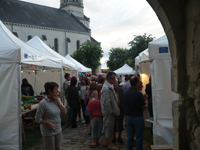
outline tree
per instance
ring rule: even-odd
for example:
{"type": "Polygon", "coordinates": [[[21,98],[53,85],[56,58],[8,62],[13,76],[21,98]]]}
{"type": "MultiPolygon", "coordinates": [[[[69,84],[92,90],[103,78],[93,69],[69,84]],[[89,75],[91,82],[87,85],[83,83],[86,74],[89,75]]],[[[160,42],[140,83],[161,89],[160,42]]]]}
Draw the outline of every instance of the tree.
{"type": "Polygon", "coordinates": [[[109,60],[107,62],[107,66],[108,66],[110,70],[115,70],[121,67],[127,62],[129,57],[128,52],[128,51],[129,50],[125,49],[119,47],[117,48],[112,48],[109,53],[109,60]]]}
{"type": "Polygon", "coordinates": [[[96,70],[100,64],[100,60],[103,56],[103,52],[102,48],[95,43],[94,44],[89,42],[87,42],[83,43],[80,47],[80,49],[79,49],[72,55],[71,56],[82,64],[92,69],[92,72],[94,75],[96,70]]]}
{"type": "Polygon", "coordinates": [[[148,48],[148,43],[154,40],[155,37],[151,37],[151,33],[148,37],[146,34],[146,33],[143,35],[134,35],[134,39],[127,44],[132,47],[129,50],[129,56],[130,56],[128,64],[132,67],[134,68],[135,64],[135,56],[136,58],[139,54],[141,52],[148,48]]]}

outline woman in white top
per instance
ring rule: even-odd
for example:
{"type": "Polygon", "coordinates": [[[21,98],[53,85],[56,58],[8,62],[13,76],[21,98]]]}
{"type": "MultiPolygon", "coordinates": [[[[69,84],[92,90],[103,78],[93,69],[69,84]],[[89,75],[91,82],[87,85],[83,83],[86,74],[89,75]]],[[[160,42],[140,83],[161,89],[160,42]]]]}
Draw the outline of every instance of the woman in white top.
{"type": "Polygon", "coordinates": [[[85,123],[85,110],[84,97],[85,93],[89,88],[89,83],[87,77],[84,77],[81,84],[80,93],[81,105],[84,119],[83,119],[82,123],[85,123]]]}

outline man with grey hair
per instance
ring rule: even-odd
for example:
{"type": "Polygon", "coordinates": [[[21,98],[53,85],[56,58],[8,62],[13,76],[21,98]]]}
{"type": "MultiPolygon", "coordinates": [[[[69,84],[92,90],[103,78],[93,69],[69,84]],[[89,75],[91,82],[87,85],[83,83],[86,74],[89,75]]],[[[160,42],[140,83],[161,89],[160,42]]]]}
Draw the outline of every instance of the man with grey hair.
{"type": "Polygon", "coordinates": [[[102,88],[101,103],[101,108],[103,116],[104,132],[105,135],[104,144],[103,146],[106,147],[108,146],[108,148],[114,150],[118,150],[119,148],[114,145],[111,140],[112,137],[114,132],[115,116],[119,116],[120,115],[120,111],[118,107],[118,99],[115,93],[114,86],[114,85],[116,81],[116,74],[113,72],[108,72],[106,77],[107,81],[106,80],[102,88]]]}

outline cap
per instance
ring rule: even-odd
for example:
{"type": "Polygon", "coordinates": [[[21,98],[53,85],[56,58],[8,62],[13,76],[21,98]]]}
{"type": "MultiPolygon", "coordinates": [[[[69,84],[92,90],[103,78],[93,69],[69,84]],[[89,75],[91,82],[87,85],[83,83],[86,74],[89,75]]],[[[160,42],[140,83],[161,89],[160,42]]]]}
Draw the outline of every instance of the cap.
{"type": "Polygon", "coordinates": [[[78,75],[84,77],[86,76],[82,73],[81,73],[78,75]]]}

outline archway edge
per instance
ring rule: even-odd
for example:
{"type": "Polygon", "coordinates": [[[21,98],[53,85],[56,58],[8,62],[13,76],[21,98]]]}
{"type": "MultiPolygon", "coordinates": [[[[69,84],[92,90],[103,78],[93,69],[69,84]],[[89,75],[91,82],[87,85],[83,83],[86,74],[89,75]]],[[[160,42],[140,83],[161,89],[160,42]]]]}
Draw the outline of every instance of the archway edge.
{"type": "Polygon", "coordinates": [[[187,85],[186,79],[186,72],[185,51],[186,53],[185,44],[185,23],[184,25],[185,19],[184,21],[185,16],[184,12],[185,4],[183,1],[180,4],[178,1],[170,0],[146,0],[155,12],[162,25],[167,37],[168,37],[170,52],[171,52],[172,64],[171,71],[172,69],[172,79],[171,83],[172,87],[172,91],[173,91],[180,94],[184,97],[187,97],[186,89],[187,85]]]}

